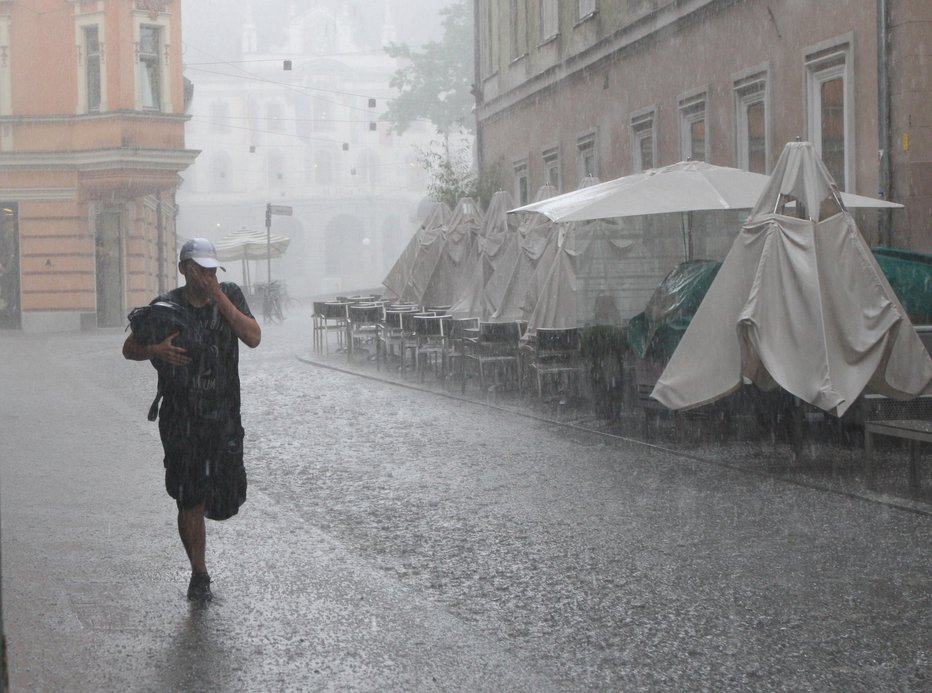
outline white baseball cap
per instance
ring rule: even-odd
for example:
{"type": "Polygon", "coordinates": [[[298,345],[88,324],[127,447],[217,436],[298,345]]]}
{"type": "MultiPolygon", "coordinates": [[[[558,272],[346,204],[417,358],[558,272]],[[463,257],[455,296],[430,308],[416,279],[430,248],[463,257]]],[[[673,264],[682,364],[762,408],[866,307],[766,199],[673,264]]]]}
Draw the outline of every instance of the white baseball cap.
{"type": "Polygon", "coordinates": [[[211,241],[205,238],[194,238],[187,241],[182,247],[180,254],[180,261],[192,260],[202,267],[207,268],[219,268],[225,271],[225,268],[220,265],[218,260],[215,246],[211,241]]]}

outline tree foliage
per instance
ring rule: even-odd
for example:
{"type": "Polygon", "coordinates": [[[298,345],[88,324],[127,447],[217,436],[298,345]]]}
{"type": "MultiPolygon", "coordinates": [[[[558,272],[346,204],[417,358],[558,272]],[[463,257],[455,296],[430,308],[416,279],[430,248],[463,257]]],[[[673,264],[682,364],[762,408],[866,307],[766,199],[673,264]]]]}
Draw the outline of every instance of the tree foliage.
{"type": "Polygon", "coordinates": [[[485,210],[493,193],[500,188],[501,170],[500,162],[479,174],[475,171],[471,148],[463,146],[452,151],[447,140],[442,147],[437,143],[429,149],[420,151],[419,162],[428,174],[429,180],[427,191],[429,197],[436,201],[445,203],[452,210],[463,197],[472,198],[485,210]]]}
{"type": "Polygon", "coordinates": [[[400,95],[389,102],[387,111],[383,118],[391,123],[394,130],[401,135],[416,119],[428,118],[440,133],[446,136],[459,129],[474,132],[472,80],[474,70],[473,23],[471,3],[460,0],[440,10],[444,32],[442,42],[433,41],[423,45],[419,51],[413,50],[406,44],[392,44],[385,50],[390,56],[401,59],[403,64],[394,74],[390,82],[391,87],[398,89],[400,95]]]}

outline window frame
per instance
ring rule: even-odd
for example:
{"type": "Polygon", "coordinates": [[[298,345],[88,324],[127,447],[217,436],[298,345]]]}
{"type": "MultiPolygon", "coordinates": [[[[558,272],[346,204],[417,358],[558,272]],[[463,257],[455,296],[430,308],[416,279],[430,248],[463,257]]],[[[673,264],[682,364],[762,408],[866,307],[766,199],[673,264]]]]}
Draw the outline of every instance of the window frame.
{"type": "Polygon", "coordinates": [[[215,99],[210,102],[209,111],[209,123],[208,128],[211,133],[228,133],[231,129],[229,103],[224,99],[215,99]]]}
{"type": "Polygon", "coordinates": [[[509,0],[510,32],[511,62],[520,60],[528,55],[528,47],[527,30],[528,26],[527,7],[527,0],[509,0]]]}
{"type": "Polygon", "coordinates": [[[581,22],[597,14],[599,10],[598,0],[577,0],[577,18],[579,22],[581,22]]]}
{"type": "Polygon", "coordinates": [[[77,93],[76,114],[93,114],[106,112],[108,108],[107,79],[106,68],[106,25],[103,20],[103,12],[95,12],[75,17],[75,34],[77,58],[77,93]],[[87,29],[96,29],[98,45],[98,98],[99,102],[95,108],[91,108],[89,96],[88,52],[87,29]]]}
{"type": "Polygon", "coordinates": [[[853,73],[853,33],[815,45],[804,52],[807,139],[811,142],[819,156],[823,158],[822,117],[822,106],[821,89],[823,84],[838,78],[842,79],[844,156],[843,170],[845,177],[844,183],[838,185],[840,191],[852,191],[856,189],[855,172],[856,137],[854,80],[853,73]]]}
{"type": "Polygon", "coordinates": [[[656,111],[656,105],[631,114],[629,123],[632,147],[632,163],[634,171],[643,171],[652,169],[657,167],[656,111]],[[651,137],[651,166],[645,166],[642,157],[642,141],[648,137],[651,137]]]}
{"type": "Polygon", "coordinates": [[[692,127],[699,122],[703,122],[703,156],[702,161],[708,161],[710,156],[710,136],[708,124],[708,99],[709,91],[708,87],[703,88],[682,94],[678,99],[678,108],[680,140],[680,150],[681,160],[697,160],[693,155],[694,148],[693,144],[692,127]]]}
{"type": "Polygon", "coordinates": [[[137,110],[149,112],[167,112],[166,96],[169,90],[167,84],[168,70],[164,69],[168,53],[165,38],[166,27],[158,22],[139,22],[135,27],[136,35],[135,50],[136,60],[135,67],[137,110]],[[143,33],[150,30],[155,32],[155,49],[150,53],[143,53],[143,33]],[[151,74],[145,68],[150,65],[156,70],[156,85],[154,89],[151,80],[151,74]],[[147,104],[149,97],[155,102],[151,105],[147,104]],[[145,58],[151,61],[146,63],[145,58]]]}
{"type": "Polygon", "coordinates": [[[735,144],[736,166],[750,172],[750,155],[749,124],[747,116],[747,108],[762,102],[764,110],[764,171],[759,173],[769,174],[772,166],[771,143],[771,129],[772,125],[769,68],[764,67],[751,70],[744,74],[736,76],[733,81],[733,88],[735,103],[735,144]]]}
{"type": "Polygon", "coordinates": [[[597,133],[596,131],[590,131],[577,137],[576,146],[577,187],[581,185],[584,179],[589,177],[600,179],[597,133]],[[591,150],[592,166],[586,166],[586,155],[583,153],[591,150]]]}
{"type": "Polygon", "coordinates": [[[480,35],[480,58],[481,78],[485,79],[495,75],[498,71],[499,50],[498,41],[498,20],[495,0],[478,0],[480,4],[479,18],[481,31],[480,35]]]}
{"type": "Polygon", "coordinates": [[[267,154],[266,160],[268,187],[278,189],[286,187],[286,159],[284,153],[278,149],[270,149],[267,154]]]}
{"type": "Polygon", "coordinates": [[[513,162],[513,171],[514,195],[515,201],[518,206],[522,206],[530,202],[530,194],[528,157],[513,162]]]}
{"type": "MultiPolygon", "coordinates": [[[[9,53],[11,16],[0,14],[0,44],[3,48],[0,57],[0,116],[12,115],[12,84],[10,60],[9,53]]],[[[80,38],[80,33],[76,33],[76,40],[80,38]]],[[[11,135],[4,135],[4,141],[11,135]]]]}
{"type": "Polygon", "coordinates": [[[541,155],[542,159],[544,176],[543,177],[543,185],[551,185],[555,187],[558,193],[562,192],[563,188],[561,160],[559,146],[554,146],[542,151],[541,155]],[[551,171],[555,171],[556,177],[556,181],[554,182],[551,175],[551,171]]]}
{"type": "Polygon", "coordinates": [[[95,23],[82,26],[84,53],[84,66],[85,82],[84,86],[86,111],[96,113],[101,111],[102,62],[102,46],[100,40],[100,26],[95,23]],[[90,35],[93,31],[96,49],[92,53],[90,35]],[[96,74],[92,75],[92,66],[96,74]],[[91,97],[96,95],[96,100],[91,97]]]}
{"type": "Polygon", "coordinates": [[[541,45],[555,39],[560,35],[560,23],[559,0],[539,0],[540,30],[540,34],[539,38],[541,45]]]}

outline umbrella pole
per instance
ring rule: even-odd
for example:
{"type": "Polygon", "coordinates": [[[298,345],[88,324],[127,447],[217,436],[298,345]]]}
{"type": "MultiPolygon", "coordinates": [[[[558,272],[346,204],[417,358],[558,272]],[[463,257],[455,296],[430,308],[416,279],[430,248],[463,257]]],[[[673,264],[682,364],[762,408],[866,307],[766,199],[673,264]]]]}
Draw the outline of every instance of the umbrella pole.
{"type": "Polygon", "coordinates": [[[682,213],[681,217],[683,234],[684,252],[684,261],[689,261],[691,258],[691,247],[689,225],[690,218],[690,213],[682,213]]]}

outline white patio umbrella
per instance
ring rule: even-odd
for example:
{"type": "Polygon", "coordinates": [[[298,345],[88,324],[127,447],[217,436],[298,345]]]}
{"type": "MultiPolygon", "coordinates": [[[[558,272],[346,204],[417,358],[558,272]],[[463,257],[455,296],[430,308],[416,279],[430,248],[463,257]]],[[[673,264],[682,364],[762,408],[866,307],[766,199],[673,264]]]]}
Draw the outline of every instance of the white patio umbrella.
{"type": "Polygon", "coordinates": [[[290,238],[282,235],[275,234],[267,235],[266,231],[254,231],[246,228],[242,228],[226,236],[215,244],[219,260],[225,261],[242,261],[244,284],[250,285],[247,260],[265,260],[277,258],[284,255],[290,243],[290,238]]]}
{"type": "MultiPolygon", "coordinates": [[[[575,221],[697,211],[739,209],[751,209],[758,200],[769,182],[770,176],[698,161],[687,161],[626,176],[513,209],[510,213],[537,212],[556,222],[575,221]]],[[[858,195],[842,193],[842,200],[847,208],[866,207],[903,207],[899,204],[858,195]]]]}

